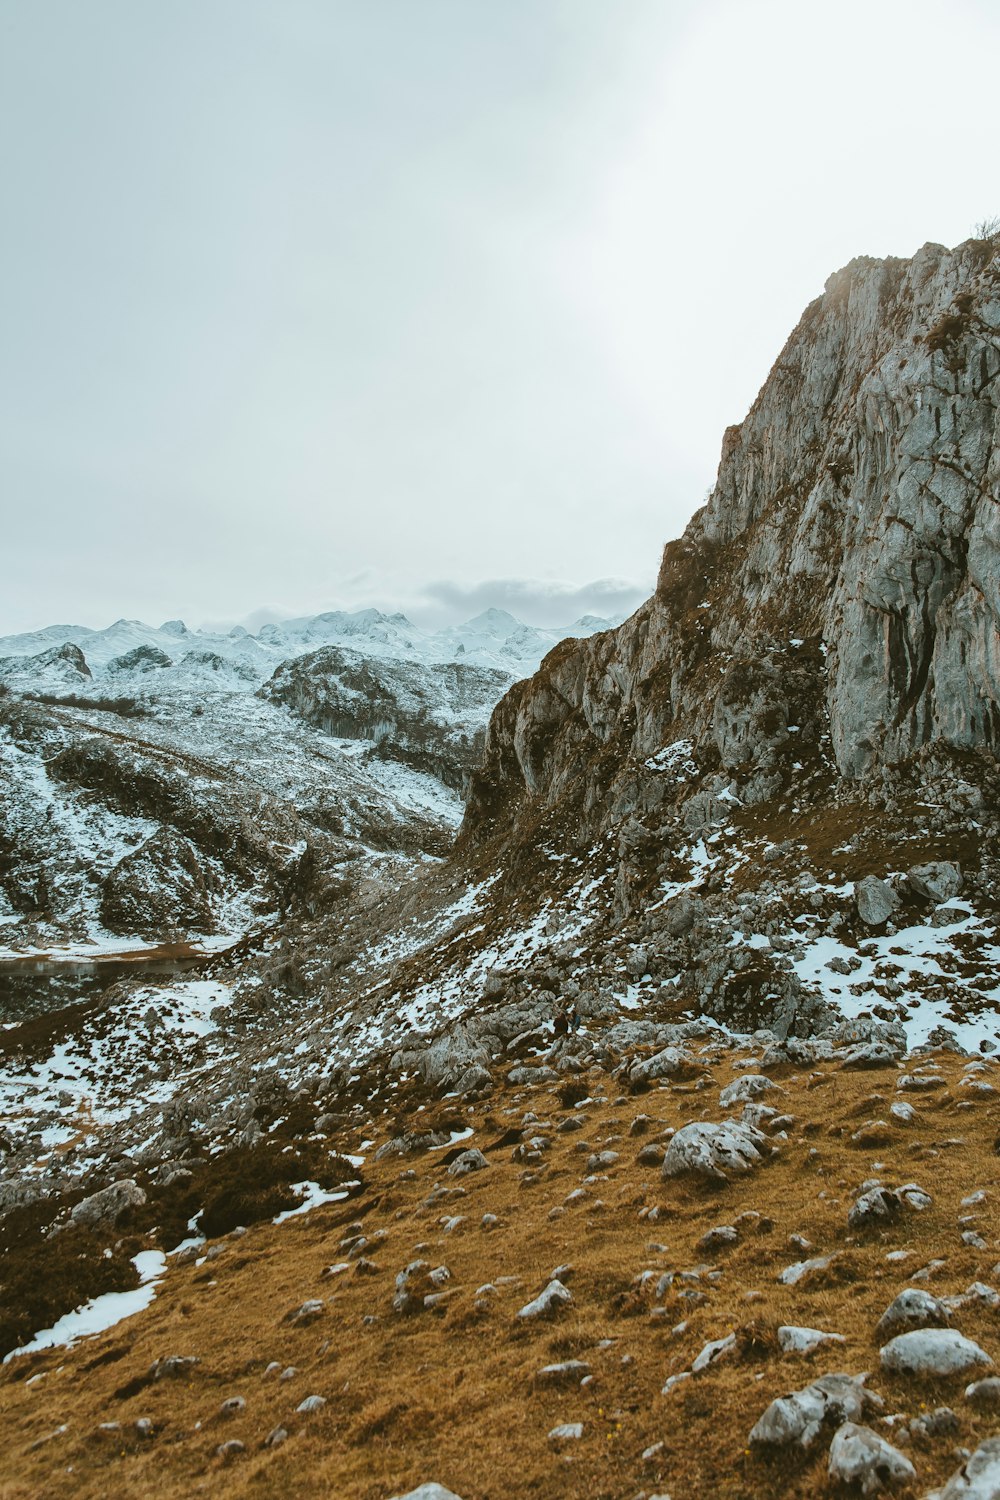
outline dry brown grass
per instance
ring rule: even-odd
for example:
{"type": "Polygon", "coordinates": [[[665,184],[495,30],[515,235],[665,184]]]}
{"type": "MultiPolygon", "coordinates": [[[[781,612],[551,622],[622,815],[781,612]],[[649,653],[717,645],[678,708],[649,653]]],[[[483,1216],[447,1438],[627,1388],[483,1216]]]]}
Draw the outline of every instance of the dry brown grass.
{"type": "MultiPolygon", "coordinates": [[[[927,1283],[934,1292],[961,1292],[974,1279],[990,1280],[996,1250],[1000,1106],[987,1097],[960,1108],[959,1060],[945,1056],[949,1090],[911,1097],[920,1118],[871,1152],[850,1142],[876,1091],[892,1098],[894,1073],[791,1072],[781,1079],[796,1126],[773,1163],[748,1180],[713,1191],[660,1179],[656,1169],[636,1165],[635,1153],[663,1127],[701,1114],[718,1119],[717,1093],[663,1088],[619,1102],[615,1082],[595,1072],[586,1081],[609,1102],[585,1105],[586,1130],[554,1135],[543,1173],[532,1183],[506,1148],[492,1153],[490,1170],[452,1181],[438,1153],[368,1162],[366,1197],[279,1226],[257,1225],[206,1266],[174,1268],[148,1311],[75,1349],[14,1360],[0,1377],[5,1442],[0,1460],[0,1500],[328,1495],[350,1500],[381,1500],[434,1477],[466,1499],[630,1500],[640,1491],[693,1496],[803,1497],[826,1493],[825,1446],[812,1459],[768,1461],[747,1451],[748,1430],[771,1399],[830,1370],[867,1371],[892,1412],[950,1403],[961,1418],[960,1442],[972,1447],[996,1428],[962,1401],[963,1381],[926,1389],[881,1378],[872,1329],[911,1272],[937,1256],[947,1262],[927,1283]],[[871,1237],[848,1236],[845,1219],[853,1188],[876,1171],[888,1182],[920,1181],[934,1196],[933,1207],[871,1237]],[[709,1260],[725,1273],[702,1305],[689,1309],[674,1290],[661,1318],[621,1297],[642,1268],[680,1271],[709,1260]],[[455,1293],[441,1311],[400,1319],[390,1308],[395,1272],[416,1256],[450,1266],[455,1293]],[[362,1219],[365,1234],[385,1229],[388,1239],[372,1254],[380,1273],[322,1279],[350,1219],[362,1219]],[[572,1263],[573,1304],[552,1322],[521,1326],[514,1315],[562,1261],[572,1263]],[[772,1333],[784,1321],[842,1332],[847,1347],[802,1358],[778,1354],[772,1333]],[[661,1396],[665,1377],[688,1367],[705,1341],[740,1330],[739,1356],[661,1396]],[[708,1258],[694,1247],[703,1231],[755,1208],[774,1225],[708,1258]],[[587,1172],[580,1139],[622,1154],[585,1204],[548,1218],[587,1172]],[[839,1252],[829,1272],[806,1285],[781,1287],[775,1277],[801,1254],[786,1242],[791,1233],[806,1235],[818,1253],[839,1252]],[[535,1383],[541,1365],[572,1357],[588,1360],[596,1377],[588,1389],[550,1390],[535,1383]],[[995,1248],[977,1252],[960,1243],[960,1198],[977,1187],[990,1194],[978,1226],[995,1248]],[[169,1354],[200,1356],[190,1379],[140,1383],[153,1360],[169,1354]],[[331,1298],[321,1319],[307,1327],[289,1326],[284,1316],[310,1296],[331,1298]],[[584,1438],[560,1452],[547,1441],[551,1427],[582,1420],[584,1438]],[[435,1181],[466,1188],[466,1196],[422,1206],[435,1181]],[[507,1275],[486,1313],[474,1310],[475,1288],[507,1275]],[[218,1415],[221,1401],[236,1393],[246,1397],[246,1411],[227,1422],[218,1415]],[[296,1416],[297,1402],[314,1392],[328,1399],[317,1416],[296,1416]],[[226,1463],[215,1450],[232,1437],[246,1443],[246,1453],[226,1463]],[[289,1382],[263,1375],[271,1359],[298,1368],[289,1382]],[[642,1111],[655,1119],[647,1134],[630,1139],[629,1122],[642,1111]],[[129,1426],[143,1416],[155,1422],[156,1437],[139,1441],[129,1426]],[[280,1423],[291,1435],[281,1447],[266,1450],[262,1439],[280,1423]],[[445,1235],[439,1221],[448,1212],[467,1216],[457,1232],[445,1235]],[[905,1266],[885,1260],[894,1248],[913,1252],[905,1266]],[[500,1216],[492,1232],[479,1227],[484,1212],[500,1216]],[[664,1444],[653,1463],[642,1462],[644,1448],[664,1444]],[[106,1422],[122,1423],[117,1434],[97,1431],[106,1422]],[[660,1205],[653,1223],[638,1211],[660,1205]]],[[[501,1092],[469,1114],[483,1145],[529,1108],[556,1123],[567,1111],[552,1087],[501,1092]]],[[[922,1492],[954,1469],[953,1438],[912,1450],[922,1492]]],[[[962,1330],[1000,1358],[998,1315],[970,1306],[957,1319],[962,1330]]],[[[733,1078],[728,1057],[711,1066],[719,1084],[733,1078]]],[[[380,1141],[392,1131],[389,1115],[372,1131],[380,1141]]],[[[355,1134],[337,1144],[357,1150],[355,1134]]]]}

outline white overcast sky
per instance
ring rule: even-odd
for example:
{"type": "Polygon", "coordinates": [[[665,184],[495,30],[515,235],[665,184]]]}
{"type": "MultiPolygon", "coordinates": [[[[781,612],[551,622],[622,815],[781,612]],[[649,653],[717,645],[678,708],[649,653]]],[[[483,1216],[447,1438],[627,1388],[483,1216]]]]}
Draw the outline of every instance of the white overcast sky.
{"type": "Polygon", "coordinates": [[[832,271],[857,254],[910,255],[927,239],[957,244],[1000,207],[1000,6],[994,1],[840,0],[208,0],[0,0],[0,579],[0,633],[61,621],[103,625],[119,615],[235,621],[264,606],[295,612],[373,604],[406,610],[428,625],[500,603],[541,624],[630,607],[650,590],[663,542],[680,531],[714,479],[723,427],[742,418],[796,319],[832,271]]]}

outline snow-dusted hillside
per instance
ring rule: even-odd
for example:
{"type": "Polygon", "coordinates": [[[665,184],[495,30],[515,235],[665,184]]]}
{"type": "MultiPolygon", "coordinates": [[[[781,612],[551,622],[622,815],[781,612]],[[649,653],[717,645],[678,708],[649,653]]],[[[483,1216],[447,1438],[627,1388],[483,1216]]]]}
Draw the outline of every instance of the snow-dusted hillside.
{"type": "MultiPolygon", "coordinates": [[[[222,941],[275,919],[290,894],[372,864],[444,853],[462,816],[461,791],[478,756],[490,712],[512,682],[535,667],[561,633],[536,629],[497,609],[437,635],[420,631],[401,615],[331,613],[222,634],[192,631],[175,619],[157,628],[123,619],[102,630],[62,625],[0,641],[0,955],[55,950],[85,953],[191,939],[222,941]]],[[[610,623],[589,618],[572,629],[587,635],[610,623]]]]}

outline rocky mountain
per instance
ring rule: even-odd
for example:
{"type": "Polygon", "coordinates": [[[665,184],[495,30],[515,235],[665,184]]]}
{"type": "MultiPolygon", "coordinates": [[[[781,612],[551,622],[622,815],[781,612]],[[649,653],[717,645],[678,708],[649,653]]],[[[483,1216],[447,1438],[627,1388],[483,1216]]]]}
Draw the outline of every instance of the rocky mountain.
{"type": "MultiPolygon", "coordinates": [[[[4,1032],[5,1173],[0,1188],[0,1328],[14,1355],[0,1388],[12,1435],[0,1472],[32,1493],[143,1493],[188,1494],[198,1482],[232,1493],[331,1486],[360,1500],[496,1500],[508,1494],[829,1496],[894,1489],[949,1500],[996,1495],[997,1230],[1000,1009],[1000,785],[996,757],[1000,440],[1000,242],[995,238],[845,267],[802,316],[743,424],[726,433],[715,491],[681,538],[666,547],[655,597],[618,627],[559,643],[494,708],[455,847],[439,860],[417,838],[379,856],[297,865],[256,941],[209,960],[197,975],[124,977],[96,1001],[4,1032]]],[[[389,731],[403,755],[455,756],[449,734],[481,687],[452,666],[414,681],[388,649],[381,655],[315,640],[235,717],[201,697],[200,736],[229,767],[214,849],[249,885],[274,851],[357,837],[361,807],[323,825],[324,781],[305,770],[319,746],[368,777],[418,774],[322,730],[389,731]],[[268,757],[266,725],[304,748],[268,757]],[[241,783],[274,799],[238,803],[241,783]]],[[[52,740],[66,716],[96,711],[15,699],[16,749],[32,734],[87,811],[124,720],[107,710],[100,753],[52,740]]],[[[192,913],[218,900],[208,875],[200,888],[180,846],[136,821],[110,903],[117,912],[165,869],[192,913]]],[[[208,797],[208,773],[193,765],[190,805],[179,793],[181,731],[152,712],[134,728],[175,766],[157,801],[181,838],[208,797]]],[[[159,784],[145,761],[113,782],[159,784]]],[[[29,822],[4,851],[15,860],[34,836],[29,822]]],[[[146,816],[119,793],[119,816],[146,816]]]]}
{"type": "Polygon", "coordinates": [[[410,662],[372,659],[342,648],[328,647],[285,663],[259,692],[269,702],[283,704],[299,718],[333,737],[371,742],[380,754],[436,776],[447,786],[462,790],[481,759],[490,712],[511,682],[508,673],[463,662],[418,665],[410,662]]]}
{"type": "Polygon", "coordinates": [[[853,782],[933,745],[972,752],[996,747],[1000,690],[997,413],[1000,372],[1000,291],[993,243],[972,240],[955,251],[928,244],[911,261],[858,259],[829,279],[824,294],[807,308],[743,424],[726,431],[716,487],[683,536],[665,549],[655,596],[620,628],[550,654],[539,676],[513,690],[493,721],[483,774],[469,814],[471,829],[488,820],[491,804],[557,804],[569,792],[593,827],[605,827],[660,780],[644,763],[671,741],[688,740],[705,773],[703,788],[756,806],[822,768],[853,782]]]}

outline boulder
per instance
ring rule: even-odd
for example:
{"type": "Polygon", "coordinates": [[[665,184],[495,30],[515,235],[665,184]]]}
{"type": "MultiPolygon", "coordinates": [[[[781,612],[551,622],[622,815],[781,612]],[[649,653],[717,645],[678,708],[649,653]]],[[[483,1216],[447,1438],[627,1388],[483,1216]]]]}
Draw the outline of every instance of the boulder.
{"type": "Polygon", "coordinates": [[[865,1496],[873,1495],[882,1489],[911,1482],[916,1476],[914,1466],[902,1453],[879,1436],[871,1428],[848,1421],[838,1429],[831,1444],[828,1467],[829,1475],[835,1482],[856,1488],[865,1496]]]}
{"type": "Polygon", "coordinates": [[[134,1210],[144,1205],[147,1201],[145,1192],[133,1179],[124,1179],[78,1202],[71,1211],[70,1218],[74,1224],[85,1227],[114,1226],[131,1215],[134,1210]]]}
{"type": "Polygon", "coordinates": [[[777,1447],[794,1445],[806,1449],[816,1440],[823,1428],[860,1420],[871,1411],[881,1410],[882,1400],[864,1387],[864,1376],[836,1373],[824,1376],[800,1390],[772,1401],[750,1432],[749,1439],[752,1446],[777,1447]]]}
{"type": "Polygon", "coordinates": [[[552,1279],[538,1296],[521,1308],[517,1314],[518,1319],[529,1320],[553,1316],[562,1307],[573,1301],[572,1295],[568,1288],[558,1279],[552,1279]]]}
{"type": "Polygon", "coordinates": [[[947,1326],[950,1321],[948,1310],[936,1297],[921,1289],[909,1287],[901,1292],[886,1309],[876,1326],[875,1335],[879,1340],[891,1338],[900,1333],[914,1329],[947,1326]]]}
{"type": "Polygon", "coordinates": [[[927,1496],[927,1500],[995,1500],[1000,1493],[1000,1437],[991,1437],[981,1444],[948,1481],[942,1489],[927,1496]]]}
{"type": "Polygon", "coordinates": [[[934,861],[910,868],[906,872],[907,884],[917,896],[936,904],[950,900],[959,894],[962,888],[963,880],[960,868],[951,862],[943,861],[934,861]]]}
{"type": "Polygon", "coordinates": [[[991,1366],[994,1362],[978,1345],[952,1329],[921,1329],[897,1335],[880,1350],[881,1368],[887,1372],[925,1378],[940,1378],[961,1375],[978,1366],[991,1366]]]}
{"type": "Polygon", "coordinates": [[[706,1122],[693,1122],[680,1128],[670,1140],[661,1171],[665,1179],[689,1174],[710,1181],[727,1182],[730,1174],[744,1175],[758,1167],[771,1149],[762,1133],[752,1127],[730,1121],[717,1124],[706,1122]]]}
{"type": "Polygon", "coordinates": [[[859,918],[866,926],[875,927],[883,926],[899,905],[898,899],[891,887],[885,881],[873,876],[867,876],[855,884],[854,895],[859,918]]]}

